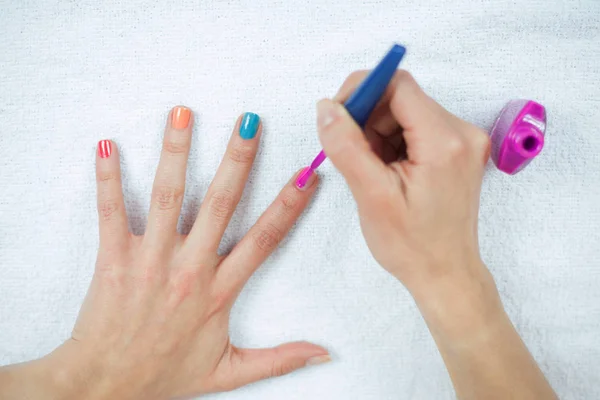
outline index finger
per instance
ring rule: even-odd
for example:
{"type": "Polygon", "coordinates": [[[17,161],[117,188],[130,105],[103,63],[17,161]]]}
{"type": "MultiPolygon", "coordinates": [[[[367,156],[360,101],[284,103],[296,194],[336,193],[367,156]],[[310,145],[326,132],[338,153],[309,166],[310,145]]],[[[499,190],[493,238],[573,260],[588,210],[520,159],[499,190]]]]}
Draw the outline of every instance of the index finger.
{"type": "Polygon", "coordinates": [[[251,276],[276,248],[289,231],[308,204],[316,189],[318,177],[313,173],[302,190],[298,188],[295,183],[301,171],[298,171],[282,190],[274,201],[221,264],[216,274],[216,285],[218,293],[228,293],[236,296],[251,276]]]}

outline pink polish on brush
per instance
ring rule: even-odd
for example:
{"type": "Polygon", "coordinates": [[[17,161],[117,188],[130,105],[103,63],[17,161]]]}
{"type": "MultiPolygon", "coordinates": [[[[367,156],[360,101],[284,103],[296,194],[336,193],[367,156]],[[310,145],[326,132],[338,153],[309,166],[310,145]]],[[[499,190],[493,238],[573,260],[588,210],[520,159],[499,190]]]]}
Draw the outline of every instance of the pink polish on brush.
{"type": "Polygon", "coordinates": [[[321,151],[313,161],[310,166],[305,168],[299,175],[296,181],[296,186],[301,189],[305,187],[309,179],[314,173],[314,172],[321,164],[326,158],[325,152],[321,151]]]}
{"type": "Polygon", "coordinates": [[[296,186],[301,189],[305,187],[307,182],[310,177],[314,172],[314,170],[309,167],[306,167],[299,175],[296,181],[296,186]]]}
{"type": "MultiPolygon", "coordinates": [[[[350,115],[360,127],[364,127],[371,113],[383,95],[397,68],[405,53],[406,49],[402,46],[398,44],[394,44],[390,50],[359,86],[345,102],[344,106],[350,115]]],[[[326,158],[324,151],[321,151],[312,162],[309,168],[302,172],[295,183],[298,188],[303,188],[310,177],[326,158]]]]}

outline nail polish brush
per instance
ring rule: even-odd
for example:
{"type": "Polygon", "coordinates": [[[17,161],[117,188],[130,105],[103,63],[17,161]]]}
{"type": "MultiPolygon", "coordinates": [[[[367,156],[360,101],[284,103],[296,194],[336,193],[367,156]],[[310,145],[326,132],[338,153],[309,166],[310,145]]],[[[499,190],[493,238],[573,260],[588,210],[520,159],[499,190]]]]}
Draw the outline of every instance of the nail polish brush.
{"type": "MultiPolygon", "coordinates": [[[[406,51],[402,45],[395,44],[353,93],[344,104],[345,108],[358,125],[363,128],[376,105],[383,95],[396,70],[406,51]]],[[[310,177],[326,158],[323,149],[315,158],[312,162],[309,167],[304,170],[297,179],[296,184],[300,188],[304,187],[310,177]]]]}

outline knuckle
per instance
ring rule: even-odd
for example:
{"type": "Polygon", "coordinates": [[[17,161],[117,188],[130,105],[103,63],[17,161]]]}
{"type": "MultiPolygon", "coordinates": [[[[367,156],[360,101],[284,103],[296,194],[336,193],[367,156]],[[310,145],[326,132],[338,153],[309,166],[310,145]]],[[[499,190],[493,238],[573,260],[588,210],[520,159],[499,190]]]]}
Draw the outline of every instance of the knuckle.
{"type": "Polygon", "coordinates": [[[131,278],[132,284],[139,290],[154,290],[158,286],[162,286],[163,283],[166,282],[167,277],[166,275],[156,262],[148,262],[131,278]]]}
{"type": "Polygon", "coordinates": [[[398,102],[398,96],[406,96],[407,94],[414,95],[420,93],[421,89],[419,85],[411,73],[405,70],[398,70],[395,75],[393,79],[396,93],[393,97],[398,102]]]}
{"type": "Polygon", "coordinates": [[[128,284],[128,280],[127,275],[123,273],[122,269],[117,266],[114,262],[97,261],[93,279],[101,288],[105,288],[112,293],[120,293],[122,288],[126,287],[128,284]]]}
{"type": "Polygon", "coordinates": [[[219,313],[228,307],[232,300],[232,294],[228,292],[220,291],[221,292],[216,292],[212,294],[211,301],[211,305],[207,314],[207,318],[210,319],[215,315],[219,313]]]}
{"type": "Polygon", "coordinates": [[[258,232],[254,236],[254,240],[256,247],[262,251],[267,253],[272,251],[276,248],[280,241],[284,233],[279,228],[272,224],[267,224],[258,230],[258,232]]]}
{"type": "Polygon", "coordinates": [[[169,279],[169,290],[171,294],[171,303],[176,306],[180,304],[193,293],[194,290],[200,280],[200,272],[198,269],[182,268],[175,271],[169,279]]]}
{"type": "Polygon", "coordinates": [[[287,215],[292,214],[296,211],[299,205],[299,200],[295,191],[287,190],[280,196],[279,201],[283,214],[287,215]]]}
{"type": "Polygon", "coordinates": [[[350,91],[356,87],[364,78],[368,72],[367,70],[355,70],[347,76],[338,91],[334,99],[339,101],[344,99],[350,95],[350,91]]]}
{"type": "Polygon", "coordinates": [[[449,157],[453,159],[462,157],[466,155],[468,151],[468,147],[464,140],[460,137],[454,136],[455,137],[450,137],[446,139],[446,151],[449,157]]]}
{"type": "Polygon", "coordinates": [[[99,276],[110,275],[114,274],[115,270],[116,270],[115,265],[114,263],[104,260],[98,259],[96,263],[95,273],[99,276]]]}
{"type": "Polygon", "coordinates": [[[97,181],[101,183],[104,183],[112,181],[117,181],[118,177],[117,173],[110,171],[99,171],[97,174],[97,181]]]}
{"type": "Polygon", "coordinates": [[[111,220],[114,218],[115,213],[119,211],[120,205],[118,201],[111,199],[100,202],[99,208],[99,213],[102,219],[106,221],[111,220]]]}
{"type": "Polygon", "coordinates": [[[163,144],[163,148],[166,153],[172,154],[174,155],[187,154],[188,150],[189,150],[189,146],[188,142],[181,142],[173,140],[165,140],[163,144]]]}
{"type": "Polygon", "coordinates": [[[237,164],[244,164],[242,165],[251,164],[253,161],[255,156],[255,152],[254,148],[250,146],[239,145],[232,148],[228,154],[230,160],[237,164]]]}
{"type": "Polygon", "coordinates": [[[269,372],[270,377],[278,377],[282,376],[286,374],[286,369],[284,365],[283,364],[273,363],[273,364],[270,369],[270,374],[269,372]]]}
{"type": "Polygon", "coordinates": [[[395,79],[398,85],[411,85],[413,86],[417,84],[416,80],[415,79],[411,73],[405,70],[399,69],[395,74],[395,79]]]}
{"type": "Polygon", "coordinates": [[[351,84],[355,84],[361,81],[366,76],[369,71],[364,69],[360,70],[356,70],[350,73],[345,82],[346,83],[351,84]]]}
{"type": "Polygon", "coordinates": [[[276,358],[272,363],[268,371],[268,378],[279,377],[290,373],[295,370],[293,363],[278,360],[279,356],[278,348],[273,350],[275,350],[276,358]]]}
{"type": "Polygon", "coordinates": [[[170,210],[176,208],[180,203],[182,199],[184,191],[183,188],[171,186],[159,186],[154,189],[153,194],[153,198],[154,202],[160,210],[170,210]]]}
{"type": "Polygon", "coordinates": [[[217,219],[222,220],[226,219],[230,215],[233,210],[235,202],[234,196],[232,192],[227,190],[221,190],[217,191],[211,195],[208,205],[210,214],[217,219]]]}

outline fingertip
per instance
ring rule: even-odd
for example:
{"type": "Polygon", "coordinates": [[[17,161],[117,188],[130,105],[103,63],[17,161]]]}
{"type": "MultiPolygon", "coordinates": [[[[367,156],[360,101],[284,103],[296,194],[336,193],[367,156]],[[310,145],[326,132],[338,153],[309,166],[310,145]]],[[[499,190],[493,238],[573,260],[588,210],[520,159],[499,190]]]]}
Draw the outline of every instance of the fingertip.
{"type": "Polygon", "coordinates": [[[331,355],[329,351],[323,347],[309,342],[303,341],[294,342],[283,345],[290,354],[301,354],[304,356],[305,360],[304,366],[312,366],[327,363],[332,361],[331,355]]]}
{"type": "Polygon", "coordinates": [[[328,127],[332,125],[336,120],[344,116],[344,112],[345,110],[342,105],[333,101],[329,99],[323,99],[318,102],[316,106],[317,114],[317,127],[320,134],[326,133],[328,127]]]}
{"type": "Polygon", "coordinates": [[[296,173],[294,181],[294,187],[300,191],[304,192],[312,187],[317,184],[318,180],[318,176],[316,172],[309,166],[302,169],[296,173]]]}
{"type": "Polygon", "coordinates": [[[238,121],[236,124],[236,129],[242,139],[246,140],[250,140],[255,138],[259,136],[262,131],[262,120],[259,115],[253,112],[246,112],[238,117],[238,121]]]}
{"type": "Polygon", "coordinates": [[[102,139],[97,143],[96,150],[96,178],[97,182],[105,181],[116,177],[116,178],[120,177],[120,167],[118,150],[116,145],[112,140],[106,139],[102,139]]]}
{"type": "Polygon", "coordinates": [[[291,357],[303,357],[307,360],[314,358],[321,357],[330,357],[330,353],[327,349],[322,346],[306,341],[296,341],[285,343],[280,345],[275,348],[280,353],[286,354],[291,357]]]}
{"type": "Polygon", "coordinates": [[[244,361],[235,364],[237,369],[236,375],[239,379],[236,386],[242,385],[264,379],[285,375],[301,368],[325,363],[331,361],[331,357],[325,348],[306,342],[291,342],[267,349],[235,349],[234,354],[236,358],[244,361]]]}
{"type": "Polygon", "coordinates": [[[96,148],[96,177],[99,182],[113,176],[118,177],[120,176],[120,164],[118,148],[115,142],[109,139],[103,139],[98,142],[96,148]]]}
{"type": "Polygon", "coordinates": [[[188,107],[183,105],[177,105],[171,109],[168,120],[170,125],[173,129],[179,130],[183,130],[189,128],[193,125],[193,114],[192,110],[188,107]]]}
{"type": "Polygon", "coordinates": [[[330,362],[332,361],[331,356],[327,354],[328,355],[324,355],[312,357],[307,360],[305,366],[311,366],[318,365],[330,362]]]}
{"type": "Polygon", "coordinates": [[[358,180],[369,182],[382,167],[383,163],[372,150],[362,130],[351,117],[345,108],[340,104],[327,99],[323,99],[317,103],[319,138],[325,152],[335,166],[345,177],[351,186],[358,180]]]}
{"type": "Polygon", "coordinates": [[[96,151],[97,156],[101,159],[105,159],[110,158],[113,153],[116,149],[116,147],[111,140],[107,139],[103,139],[98,142],[97,147],[97,153],[96,151]]]}

